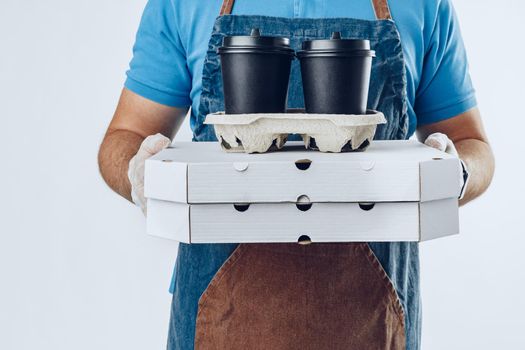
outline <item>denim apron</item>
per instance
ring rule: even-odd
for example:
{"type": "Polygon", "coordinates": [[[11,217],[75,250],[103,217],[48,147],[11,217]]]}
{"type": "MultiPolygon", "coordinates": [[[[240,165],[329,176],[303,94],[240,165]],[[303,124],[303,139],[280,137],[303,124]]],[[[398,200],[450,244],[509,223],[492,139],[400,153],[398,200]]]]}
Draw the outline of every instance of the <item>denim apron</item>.
{"type": "MultiPolygon", "coordinates": [[[[180,244],[174,272],[172,306],[168,340],[168,350],[183,349],[401,349],[414,350],[420,348],[421,315],[418,244],[413,242],[313,244],[307,246],[291,244],[180,244]]],[[[338,31],[346,38],[369,39],[376,54],[373,64],[368,103],[368,108],[382,111],[389,122],[378,127],[375,139],[407,139],[408,124],[405,68],[400,36],[390,14],[387,0],[372,0],[377,20],[370,21],[347,18],[281,18],[275,17],[230,15],[234,0],[225,0],[214,25],[204,63],[201,100],[195,123],[193,141],[216,141],[214,129],[202,123],[208,113],[224,110],[220,62],[217,51],[225,35],[247,35],[252,28],[260,28],[262,35],[290,37],[292,49],[298,50],[305,39],[328,39],[333,31],[338,31]]],[[[303,108],[304,104],[299,62],[293,61],[288,99],[288,108],[303,108]]]]}

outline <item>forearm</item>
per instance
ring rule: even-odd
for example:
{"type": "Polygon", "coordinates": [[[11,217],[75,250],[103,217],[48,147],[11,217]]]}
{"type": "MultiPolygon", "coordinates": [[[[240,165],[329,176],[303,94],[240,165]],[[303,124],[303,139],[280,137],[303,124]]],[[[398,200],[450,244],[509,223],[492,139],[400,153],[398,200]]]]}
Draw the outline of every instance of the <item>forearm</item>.
{"type": "Polygon", "coordinates": [[[100,147],[98,158],[100,172],[103,178],[110,188],[131,202],[131,186],[127,174],[130,159],[136,154],[144,138],[133,132],[125,130],[113,130],[109,129],[100,147]]]}
{"type": "Polygon", "coordinates": [[[484,193],[490,184],[493,177],[495,166],[495,160],[490,145],[483,141],[476,139],[465,139],[454,143],[460,157],[465,163],[470,175],[466,192],[462,200],[460,201],[460,205],[464,205],[484,193]]]}

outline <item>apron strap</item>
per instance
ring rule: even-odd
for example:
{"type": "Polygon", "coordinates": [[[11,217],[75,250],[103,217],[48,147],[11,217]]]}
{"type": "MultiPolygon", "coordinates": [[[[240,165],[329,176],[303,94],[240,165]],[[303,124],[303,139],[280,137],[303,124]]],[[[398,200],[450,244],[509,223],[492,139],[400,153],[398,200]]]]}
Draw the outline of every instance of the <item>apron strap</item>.
{"type": "MultiPolygon", "coordinates": [[[[388,19],[392,19],[392,18],[388,2],[388,0],[372,0],[372,2],[377,19],[381,20],[388,19]]],[[[220,11],[220,16],[226,15],[230,15],[234,4],[235,0],[223,0],[223,2],[220,11]]]]}
{"type": "Polygon", "coordinates": [[[220,16],[226,15],[230,15],[231,14],[234,3],[235,0],[223,0],[223,2],[220,11],[220,16]]]}
{"type": "Polygon", "coordinates": [[[372,0],[372,2],[376,16],[377,19],[380,20],[392,19],[392,18],[388,2],[388,0],[372,0]]]}

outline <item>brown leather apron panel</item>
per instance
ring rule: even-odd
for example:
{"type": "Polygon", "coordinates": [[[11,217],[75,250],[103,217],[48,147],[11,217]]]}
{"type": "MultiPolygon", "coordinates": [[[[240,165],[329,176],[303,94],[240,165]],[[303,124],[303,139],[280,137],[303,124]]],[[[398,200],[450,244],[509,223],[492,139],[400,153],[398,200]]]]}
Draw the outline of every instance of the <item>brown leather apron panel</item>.
{"type": "Polygon", "coordinates": [[[196,326],[195,349],[379,349],[384,350],[405,349],[404,313],[395,289],[376,257],[366,243],[317,243],[305,246],[294,244],[240,244],[219,270],[200,299],[196,326]]]}

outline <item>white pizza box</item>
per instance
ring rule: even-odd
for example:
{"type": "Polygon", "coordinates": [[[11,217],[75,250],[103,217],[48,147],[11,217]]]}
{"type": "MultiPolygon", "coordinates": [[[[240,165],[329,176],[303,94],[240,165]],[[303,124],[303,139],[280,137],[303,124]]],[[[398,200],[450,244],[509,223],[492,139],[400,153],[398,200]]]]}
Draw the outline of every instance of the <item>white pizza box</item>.
{"type": "Polygon", "coordinates": [[[462,169],[458,158],[411,140],[398,141],[374,141],[365,152],[325,153],[305,149],[301,143],[289,141],[281,151],[259,154],[225,153],[217,142],[177,142],[146,161],[145,172],[145,194],[146,198],[189,204],[220,203],[296,203],[300,197],[312,202],[423,202],[458,197],[461,189],[460,176],[462,169]]]}
{"type": "Polygon", "coordinates": [[[449,198],[424,202],[398,202],[367,204],[361,203],[314,203],[299,205],[292,203],[259,203],[247,205],[223,204],[188,204],[152,199],[148,199],[147,234],[188,243],[228,243],[297,242],[301,241],[322,242],[424,241],[459,233],[458,198],[449,198]]]}

